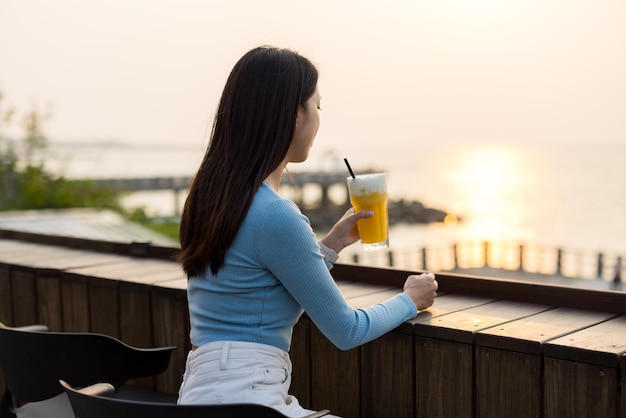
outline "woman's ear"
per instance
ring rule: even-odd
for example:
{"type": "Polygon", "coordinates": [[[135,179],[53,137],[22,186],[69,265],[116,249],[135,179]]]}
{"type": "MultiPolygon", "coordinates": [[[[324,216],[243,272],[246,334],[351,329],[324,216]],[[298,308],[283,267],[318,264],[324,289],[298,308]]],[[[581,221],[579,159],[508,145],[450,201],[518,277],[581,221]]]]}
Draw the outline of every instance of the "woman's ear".
{"type": "Polygon", "coordinates": [[[298,128],[300,123],[304,116],[303,117],[304,108],[303,104],[299,104],[296,116],[296,121],[295,125],[296,129],[298,128]]]}

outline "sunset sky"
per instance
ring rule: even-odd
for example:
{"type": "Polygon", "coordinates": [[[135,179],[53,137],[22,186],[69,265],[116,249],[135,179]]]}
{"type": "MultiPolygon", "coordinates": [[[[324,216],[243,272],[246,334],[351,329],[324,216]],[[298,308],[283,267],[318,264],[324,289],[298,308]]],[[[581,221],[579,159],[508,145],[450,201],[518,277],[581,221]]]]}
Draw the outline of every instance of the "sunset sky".
{"type": "Polygon", "coordinates": [[[306,1],[284,0],[233,0],[229,1],[159,0],[0,0],[0,89],[4,94],[3,104],[15,106],[22,113],[34,107],[52,114],[44,129],[53,141],[115,141],[141,144],[196,145],[205,143],[207,130],[225,80],[236,59],[256,45],[269,44],[295,49],[313,60],[321,71],[322,124],[317,141],[324,147],[347,148],[382,140],[391,147],[423,142],[489,141],[493,142],[626,143],[626,0],[328,0],[306,1]]]}

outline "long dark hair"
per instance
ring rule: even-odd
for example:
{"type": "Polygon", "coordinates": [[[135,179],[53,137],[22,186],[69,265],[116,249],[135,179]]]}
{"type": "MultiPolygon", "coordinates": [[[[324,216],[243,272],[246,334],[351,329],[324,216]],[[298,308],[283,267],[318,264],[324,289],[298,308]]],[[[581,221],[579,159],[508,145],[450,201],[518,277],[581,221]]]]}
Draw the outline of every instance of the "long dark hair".
{"type": "Polygon", "coordinates": [[[227,249],[232,245],[238,230],[246,215],[256,192],[264,180],[281,164],[287,153],[294,134],[298,107],[314,94],[318,78],[317,69],[308,59],[291,50],[265,46],[250,50],[236,63],[226,83],[213,124],[210,143],[197,173],[191,185],[183,210],[180,227],[180,239],[181,249],[178,260],[189,277],[202,275],[208,266],[214,274],[223,266],[227,249]]]}

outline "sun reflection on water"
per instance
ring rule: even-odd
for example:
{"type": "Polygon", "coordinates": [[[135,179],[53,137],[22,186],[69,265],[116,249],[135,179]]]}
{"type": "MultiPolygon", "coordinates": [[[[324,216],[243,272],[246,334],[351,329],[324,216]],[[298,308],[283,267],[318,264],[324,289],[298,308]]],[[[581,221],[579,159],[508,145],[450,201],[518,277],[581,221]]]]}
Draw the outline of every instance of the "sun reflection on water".
{"type": "Polygon", "coordinates": [[[452,161],[446,182],[452,211],[463,216],[463,233],[467,239],[478,239],[494,241],[512,239],[518,240],[524,235],[523,226],[529,216],[524,203],[528,196],[529,185],[533,180],[527,155],[514,148],[507,148],[499,146],[485,146],[469,149],[455,149],[449,156],[452,161]]]}

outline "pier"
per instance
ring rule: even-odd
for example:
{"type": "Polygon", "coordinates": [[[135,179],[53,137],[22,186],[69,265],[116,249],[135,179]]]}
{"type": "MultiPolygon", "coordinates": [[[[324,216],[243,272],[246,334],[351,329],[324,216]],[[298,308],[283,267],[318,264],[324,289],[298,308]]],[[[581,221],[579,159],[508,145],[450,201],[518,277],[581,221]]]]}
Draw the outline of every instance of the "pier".
{"type": "MultiPolygon", "coordinates": [[[[281,185],[281,193],[296,203],[310,220],[312,225],[317,228],[323,228],[332,226],[350,206],[345,173],[335,172],[317,172],[287,172],[283,174],[281,185]]],[[[179,217],[182,199],[186,193],[193,178],[187,176],[177,177],[121,178],[97,179],[91,180],[94,185],[130,192],[153,191],[160,191],[172,193],[173,197],[173,209],[171,213],[173,217],[179,217]]],[[[390,225],[398,222],[419,223],[442,222],[448,213],[437,209],[424,207],[420,202],[389,198],[389,215],[390,225]]],[[[373,170],[365,170],[365,174],[373,170]]]]}
{"type": "MultiPolygon", "coordinates": [[[[346,175],[338,173],[312,172],[284,172],[280,187],[300,206],[322,210],[333,210],[336,206],[347,207],[349,201],[346,182],[346,175]],[[338,187],[345,191],[341,203],[334,203],[329,196],[329,189],[338,187]],[[312,188],[317,189],[310,194],[318,198],[314,201],[307,199],[308,194],[304,192],[312,188]]],[[[194,177],[188,176],[182,177],[159,177],[137,178],[116,178],[96,179],[92,180],[94,185],[132,192],[145,191],[168,191],[174,194],[174,216],[179,215],[181,193],[186,192],[194,177]]]]}
{"type": "Polygon", "coordinates": [[[131,192],[150,191],[158,191],[171,192],[173,195],[173,216],[180,216],[181,194],[186,192],[192,180],[192,177],[148,177],[146,178],[120,178],[98,179],[89,180],[96,186],[110,188],[118,190],[131,192]]]}

